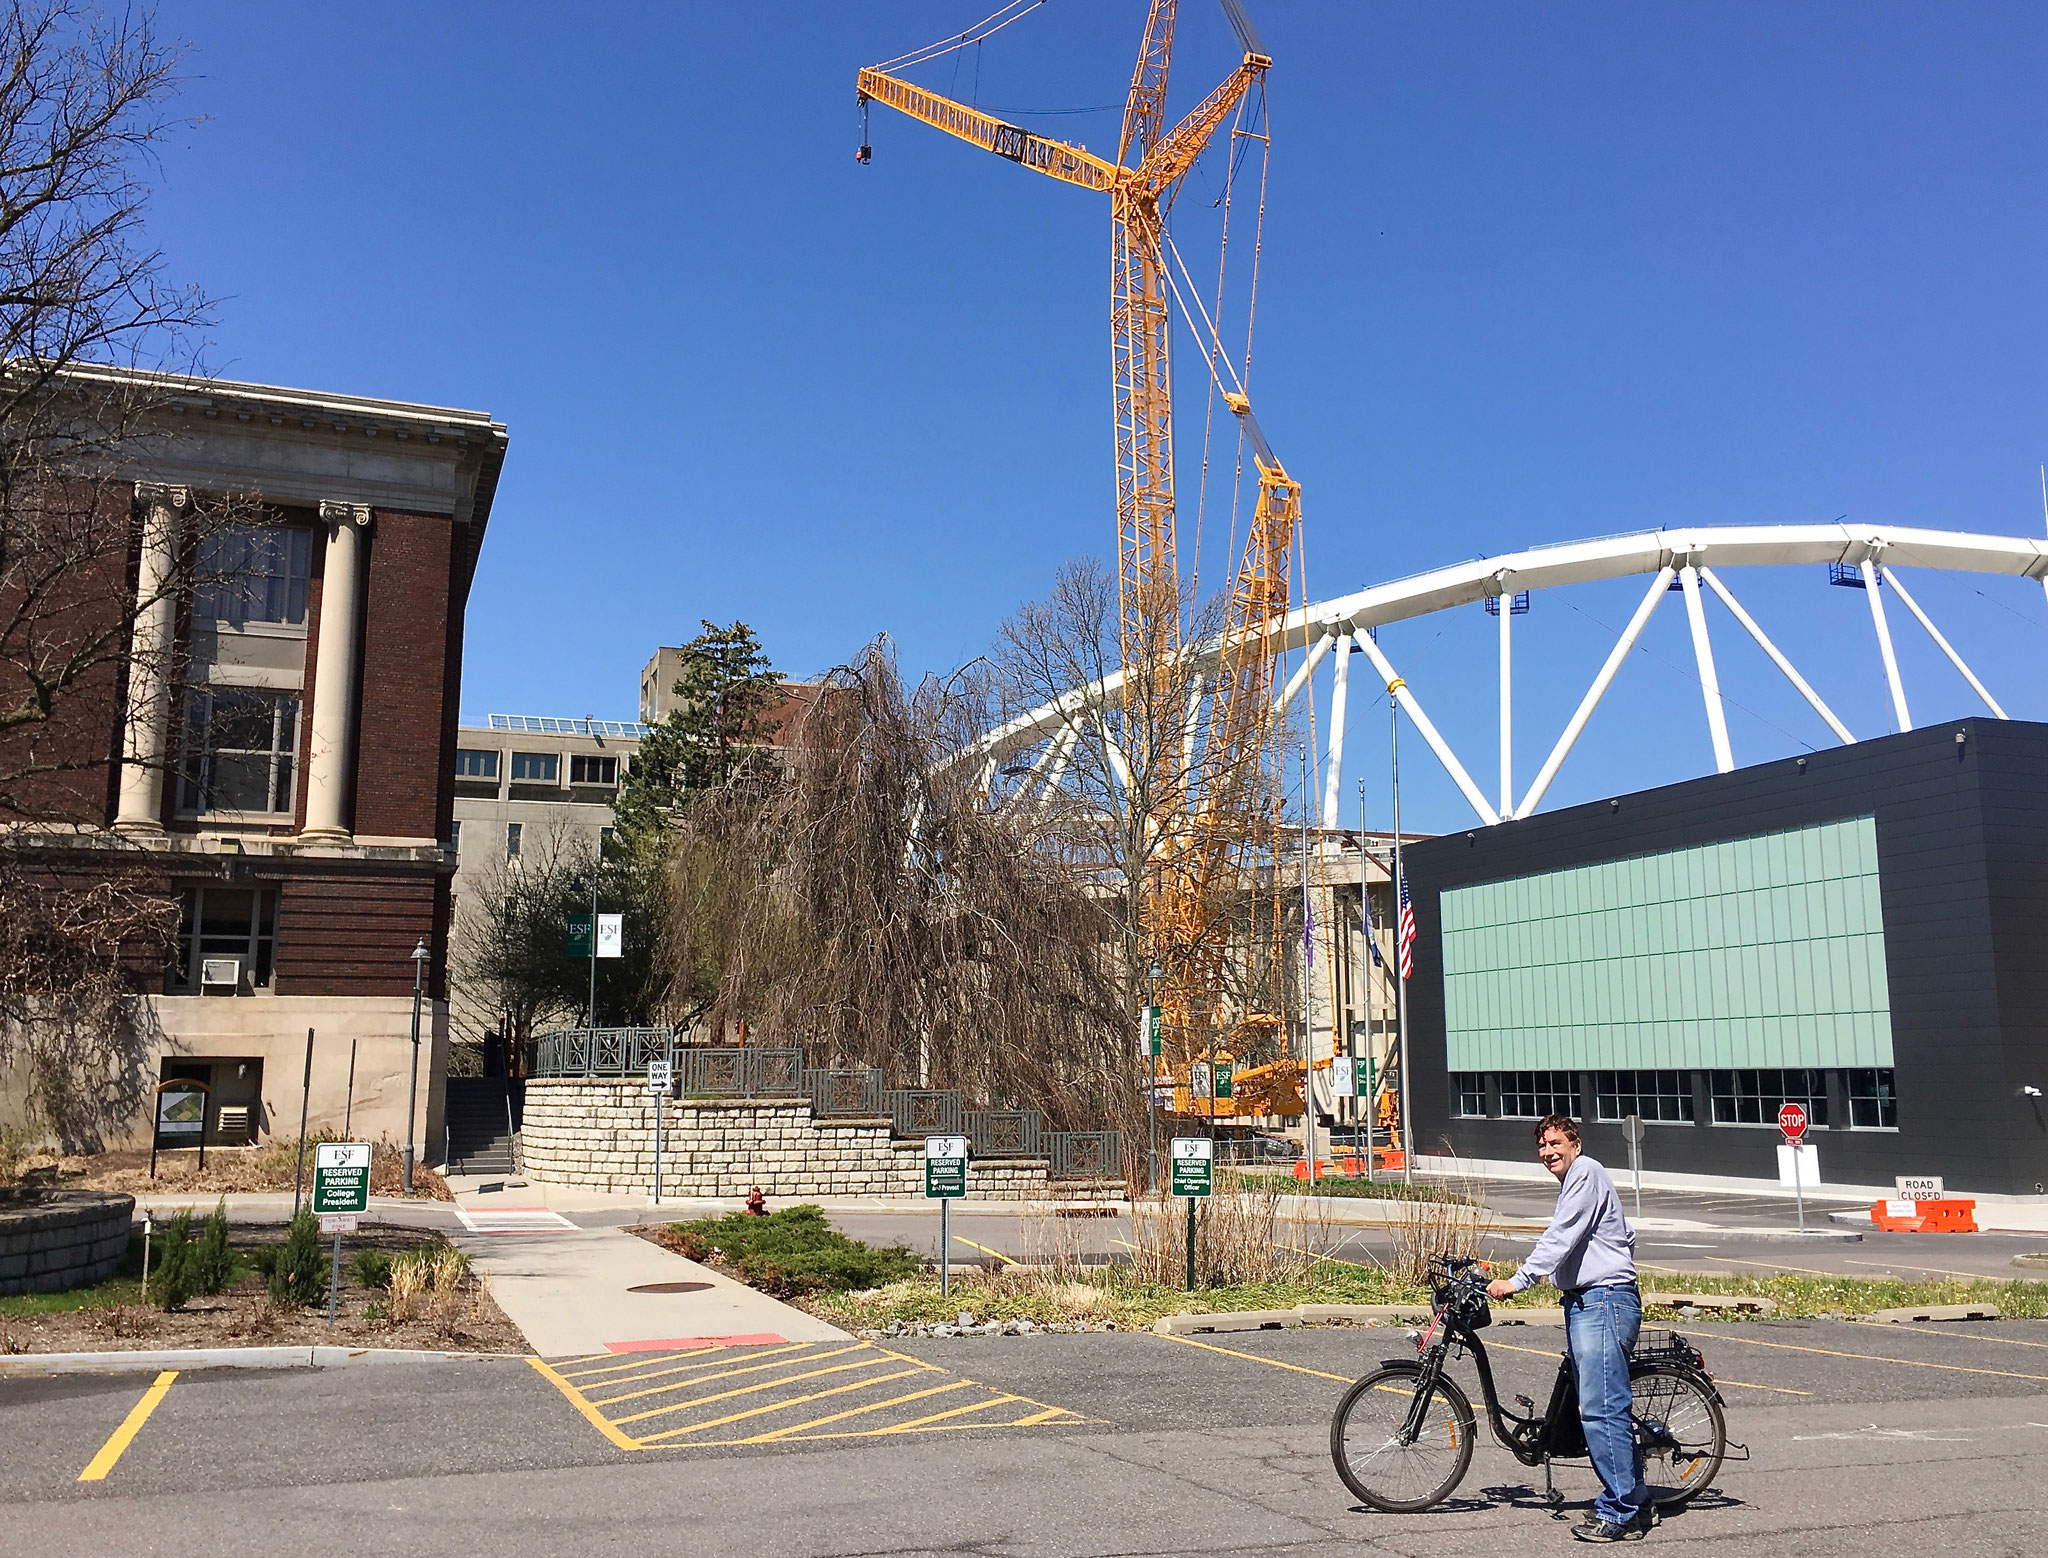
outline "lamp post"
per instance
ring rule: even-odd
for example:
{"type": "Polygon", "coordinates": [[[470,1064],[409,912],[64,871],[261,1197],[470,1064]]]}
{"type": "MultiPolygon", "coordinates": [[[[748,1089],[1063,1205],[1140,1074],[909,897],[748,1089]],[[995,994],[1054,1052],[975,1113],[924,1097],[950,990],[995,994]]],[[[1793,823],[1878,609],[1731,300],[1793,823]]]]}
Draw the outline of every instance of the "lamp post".
{"type": "Polygon", "coordinates": [[[415,968],[415,984],[411,1028],[411,1067],[408,1097],[408,1125],[404,1153],[404,1196],[411,1197],[414,1193],[415,1134],[421,1007],[424,971],[430,956],[426,940],[421,937],[411,955],[415,968]]]}

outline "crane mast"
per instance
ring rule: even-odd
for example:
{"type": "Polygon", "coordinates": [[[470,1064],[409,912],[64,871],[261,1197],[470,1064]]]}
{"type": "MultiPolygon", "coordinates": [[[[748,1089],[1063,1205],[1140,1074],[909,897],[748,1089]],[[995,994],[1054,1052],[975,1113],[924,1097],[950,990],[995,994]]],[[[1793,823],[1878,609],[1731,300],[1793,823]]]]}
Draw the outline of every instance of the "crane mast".
{"type": "MultiPolygon", "coordinates": [[[[1220,900],[1268,802],[1260,777],[1272,726],[1273,654],[1266,646],[1265,626],[1288,605],[1291,552],[1298,529],[1300,489],[1266,444],[1241,390],[1220,387],[1253,443],[1260,488],[1228,605],[1198,785],[1179,718],[1157,706],[1162,678],[1183,654],[1182,600],[1176,546],[1171,357],[1171,299],[1164,212],[1201,151],[1272,64],[1236,6],[1224,5],[1245,47],[1239,67],[1169,131],[1164,117],[1178,0],[1152,0],[1125,107],[1116,161],[1031,132],[872,67],[856,80],[860,103],[876,101],[1046,176],[1109,195],[1112,221],[1112,331],[1119,543],[1119,622],[1126,740],[1150,743],[1154,750],[1129,754],[1152,778],[1141,825],[1147,862],[1141,918],[1145,953],[1165,970],[1160,996],[1172,1059],[1181,1075],[1223,1023],[1224,919],[1220,900]]],[[[1254,1071],[1244,1107],[1229,1111],[1208,1100],[1206,1112],[1263,1113],[1300,1079],[1298,1063],[1254,1071]]],[[[1251,1026],[1279,1027],[1278,1018],[1253,1013],[1251,1026]]]]}

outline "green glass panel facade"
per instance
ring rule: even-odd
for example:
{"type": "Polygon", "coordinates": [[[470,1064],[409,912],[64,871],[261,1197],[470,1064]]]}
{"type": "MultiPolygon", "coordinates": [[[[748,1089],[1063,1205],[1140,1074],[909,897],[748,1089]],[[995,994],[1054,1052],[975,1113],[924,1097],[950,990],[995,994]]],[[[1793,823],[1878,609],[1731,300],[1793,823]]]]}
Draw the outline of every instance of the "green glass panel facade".
{"type": "Polygon", "coordinates": [[[1449,1063],[1451,1071],[1888,1067],[1893,1057],[1874,818],[1863,818],[1451,890],[1440,897],[1449,1063]]]}

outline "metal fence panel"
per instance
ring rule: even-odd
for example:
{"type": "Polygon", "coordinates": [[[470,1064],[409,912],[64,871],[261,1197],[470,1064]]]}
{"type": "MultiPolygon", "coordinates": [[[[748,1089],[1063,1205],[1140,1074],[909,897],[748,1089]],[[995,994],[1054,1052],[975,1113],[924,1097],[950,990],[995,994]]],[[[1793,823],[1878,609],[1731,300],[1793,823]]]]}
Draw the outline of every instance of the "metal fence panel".
{"type": "Polygon", "coordinates": [[[803,1080],[813,1104],[814,1115],[879,1117],[885,1114],[882,1073],[874,1068],[854,1071],[803,1071],[803,1080]]]}
{"type": "Polygon", "coordinates": [[[894,1089],[886,1092],[885,1097],[894,1136],[915,1139],[933,1135],[962,1135],[963,1100],[958,1090],[894,1089]]]}
{"type": "Polygon", "coordinates": [[[1124,1172],[1120,1133],[1115,1131],[1099,1132],[1045,1132],[1041,1140],[1050,1163],[1049,1174],[1051,1178],[1120,1178],[1124,1172]]]}
{"type": "Polygon", "coordinates": [[[1042,1118],[1036,1110],[971,1110],[963,1112],[963,1120],[973,1154],[978,1157],[1041,1157],[1042,1118]]]}

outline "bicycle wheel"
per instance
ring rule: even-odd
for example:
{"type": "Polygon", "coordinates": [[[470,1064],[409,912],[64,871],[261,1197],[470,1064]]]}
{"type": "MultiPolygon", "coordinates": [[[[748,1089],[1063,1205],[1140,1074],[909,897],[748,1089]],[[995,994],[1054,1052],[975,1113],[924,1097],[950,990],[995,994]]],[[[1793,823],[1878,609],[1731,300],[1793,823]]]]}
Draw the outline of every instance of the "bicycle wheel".
{"type": "Polygon", "coordinates": [[[1422,1371],[1418,1364],[1385,1366],[1353,1384],[1337,1408],[1331,1427],[1331,1451],[1335,1468],[1347,1488],[1365,1504],[1384,1512],[1407,1513],[1429,1509],[1455,1489],[1470,1465],[1475,1434],[1473,1411],[1468,1399],[1452,1378],[1440,1376],[1431,1397],[1420,1432],[1412,1443],[1399,1442],[1422,1371]]]}
{"type": "Polygon", "coordinates": [[[1689,1500],[1710,1483],[1721,1466],[1727,1441],[1724,1415],[1711,1387],[1692,1371],[1668,1365],[1648,1365],[1631,1371],[1632,1409],[1645,1462],[1644,1475],[1654,1504],[1672,1508],[1689,1500]]]}

